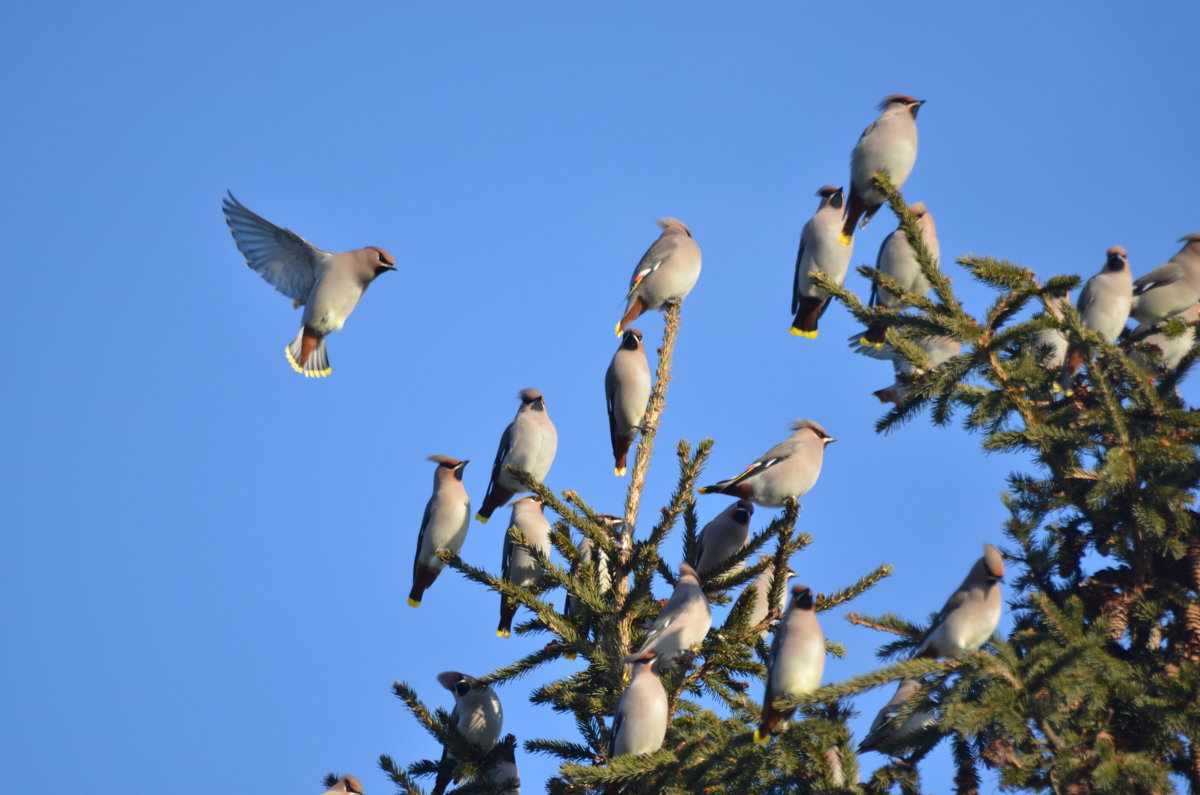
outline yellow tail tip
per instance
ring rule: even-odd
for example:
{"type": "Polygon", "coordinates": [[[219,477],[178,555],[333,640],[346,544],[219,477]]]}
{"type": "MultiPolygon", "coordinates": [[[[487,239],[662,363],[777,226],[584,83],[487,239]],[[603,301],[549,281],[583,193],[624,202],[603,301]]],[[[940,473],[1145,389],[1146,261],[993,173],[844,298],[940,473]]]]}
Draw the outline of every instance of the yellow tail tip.
{"type": "Polygon", "coordinates": [[[499,628],[496,632],[497,637],[506,638],[510,637],[510,632],[499,628]]]}
{"type": "Polygon", "coordinates": [[[794,326],[789,328],[789,334],[793,336],[812,339],[812,338],[816,338],[817,334],[816,330],[809,332],[794,326]]]}
{"type": "Polygon", "coordinates": [[[294,300],[293,303],[293,309],[297,309],[302,306],[304,302],[298,300],[294,300]]]}
{"type": "Polygon", "coordinates": [[[756,729],[753,734],[753,739],[756,744],[761,745],[766,745],[770,738],[770,734],[762,734],[760,729],[756,729]]]}
{"type": "Polygon", "coordinates": [[[880,341],[881,342],[872,343],[874,348],[878,350],[882,349],[884,346],[884,342],[880,341]]]}
{"type": "Polygon", "coordinates": [[[626,475],[627,471],[627,467],[614,467],[614,475],[617,477],[622,477],[626,475]]]}
{"type": "Polygon", "coordinates": [[[707,487],[702,487],[698,489],[698,494],[708,494],[712,492],[711,488],[707,487]]]}
{"type": "Polygon", "coordinates": [[[475,515],[475,519],[482,524],[486,524],[488,521],[488,517],[484,517],[480,512],[475,515]]]}
{"type": "Polygon", "coordinates": [[[859,340],[859,345],[863,347],[874,347],[874,343],[872,342],[864,335],[859,340]]]}
{"type": "Polygon", "coordinates": [[[569,653],[564,653],[563,658],[569,661],[574,661],[577,656],[573,651],[569,653]]]}
{"type": "Polygon", "coordinates": [[[839,243],[844,246],[849,246],[851,242],[852,238],[844,233],[839,233],[839,243]]]}
{"type": "Polygon", "coordinates": [[[407,600],[408,606],[414,608],[419,608],[422,603],[418,600],[414,599],[410,596],[407,600]]]}
{"type": "Polygon", "coordinates": [[[621,324],[622,323],[618,322],[615,327],[615,335],[619,337],[622,336],[622,331],[621,324]]]}
{"type": "Polygon", "coordinates": [[[298,373],[303,374],[304,372],[303,368],[297,363],[290,351],[290,346],[285,346],[285,357],[295,372],[298,373]]]}

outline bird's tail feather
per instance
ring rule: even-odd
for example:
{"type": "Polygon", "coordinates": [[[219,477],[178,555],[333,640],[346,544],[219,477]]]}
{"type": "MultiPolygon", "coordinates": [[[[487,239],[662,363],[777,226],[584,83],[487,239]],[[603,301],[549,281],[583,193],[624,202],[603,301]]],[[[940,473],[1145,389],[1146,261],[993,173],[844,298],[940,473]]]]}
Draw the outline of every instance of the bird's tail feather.
{"type": "Polygon", "coordinates": [[[285,349],[285,354],[293,369],[307,378],[318,378],[328,376],[331,372],[327,353],[325,337],[315,335],[303,326],[294,339],[285,349]]]}

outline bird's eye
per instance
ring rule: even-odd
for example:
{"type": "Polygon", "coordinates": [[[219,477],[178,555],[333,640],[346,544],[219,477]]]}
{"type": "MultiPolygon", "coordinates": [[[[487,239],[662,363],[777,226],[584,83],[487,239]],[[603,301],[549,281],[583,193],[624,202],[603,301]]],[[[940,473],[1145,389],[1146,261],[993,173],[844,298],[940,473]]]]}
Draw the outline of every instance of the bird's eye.
{"type": "Polygon", "coordinates": [[[386,261],[382,253],[378,253],[380,254],[377,254],[377,258],[380,263],[386,264],[386,261]]]}

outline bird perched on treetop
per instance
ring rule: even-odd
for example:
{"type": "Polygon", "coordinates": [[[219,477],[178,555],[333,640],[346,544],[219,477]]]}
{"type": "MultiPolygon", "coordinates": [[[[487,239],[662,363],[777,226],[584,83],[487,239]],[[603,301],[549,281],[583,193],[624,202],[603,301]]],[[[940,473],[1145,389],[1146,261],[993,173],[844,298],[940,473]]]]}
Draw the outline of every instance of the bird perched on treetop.
{"type": "Polygon", "coordinates": [[[745,499],[764,507],[781,507],[787,497],[800,498],[815,485],[821,469],[825,445],[837,441],[814,421],[801,419],[789,426],[794,432],[788,439],[774,446],[737,476],[699,489],[700,494],[721,493],[745,499]]]}
{"type": "Polygon", "coordinates": [[[544,397],[537,389],[526,388],[519,393],[521,404],[515,417],[502,434],[484,501],[475,518],[485,525],[496,508],[504,504],[517,493],[525,490],[524,486],[505,469],[508,464],[526,471],[539,481],[544,481],[554,460],[557,446],[557,432],[547,413],[544,397]]]}
{"type": "Polygon", "coordinates": [[[619,337],[629,325],[644,312],[662,309],[669,303],[683,300],[695,286],[701,271],[701,253],[687,226],[676,218],[664,218],[657,221],[663,232],[644,254],[634,270],[630,283],[625,314],[616,326],[616,333],[619,337]]]}
{"type": "Polygon", "coordinates": [[[651,391],[651,376],[643,345],[641,332],[634,328],[624,330],[622,340],[610,363],[605,375],[605,394],[611,441],[615,464],[614,473],[619,477],[626,473],[626,459],[636,431],[640,428],[647,406],[651,391]]]}
{"type": "Polygon", "coordinates": [[[1160,368],[1167,371],[1174,370],[1183,358],[1194,347],[1196,339],[1196,328],[1193,324],[1200,320],[1200,303],[1195,303],[1183,312],[1170,316],[1190,325],[1183,333],[1174,337],[1168,337],[1162,328],[1151,331],[1155,327],[1144,323],[1134,330],[1135,340],[1142,334],[1147,334],[1139,339],[1141,343],[1157,348],[1161,355],[1161,363],[1155,363],[1140,350],[1134,349],[1129,357],[1145,370],[1152,373],[1160,368]]]}
{"type": "MultiPolygon", "coordinates": [[[[1109,343],[1114,342],[1125,327],[1129,317],[1133,298],[1133,280],[1126,250],[1120,246],[1113,246],[1108,250],[1105,263],[1100,272],[1089,279],[1080,294],[1076,303],[1083,328],[1097,331],[1109,343]]],[[[1078,346],[1072,343],[1068,347],[1063,368],[1057,387],[1068,396],[1072,394],[1072,384],[1083,363],[1083,356],[1078,346]]]]}
{"type": "MultiPolygon", "coordinates": [[[[932,288],[920,266],[916,253],[910,244],[903,228],[898,226],[884,240],[878,253],[876,267],[877,272],[891,277],[906,294],[922,297],[932,288]]],[[[933,259],[936,267],[940,259],[940,250],[934,218],[922,202],[916,202],[907,208],[916,216],[918,229],[933,259]]],[[[883,287],[877,277],[873,281],[869,303],[871,307],[898,309],[908,306],[908,302],[883,287]]],[[[887,327],[879,323],[870,325],[859,342],[863,345],[872,345],[878,349],[882,347],[887,327]]]]}
{"type": "Polygon", "coordinates": [[[936,713],[930,709],[914,709],[902,723],[896,717],[906,703],[920,691],[921,684],[919,680],[910,678],[901,681],[894,695],[877,714],[867,734],[858,746],[858,754],[873,750],[893,756],[897,756],[908,751],[910,747],[909,743],[917,732],[926,727],[933,725],[936,721],[936,713]]]}
{"type": "Polygon", "coordinates": [[[776,698],[792,699],[802,697],[819,687],[825,660],[825,639],[816,617],[814,599],[811,589],[804,585],[796,585],[791,588],[792,597],[787,610],[776,629],[771,648],[761,724],[754,734],[755,743],[766,743],[778,723],[790,718],[795,708],[777,709],[773,703],[776,698]]]}
{"type": "Polygon", "coordinates": [[[812,218],[803,226],[795,267],[792,304],[794,317],[789,334],[814,339],[818,336],[818,319],[824,314],[831,300],[831,295],[810,280],[810,274],[819,270],[839,285],[843,283],[851,259],[852,245],[840,245],[839,236],[844,216],[843,188],[825,185],[816,193],[821,199],[818,209],[812,218]]]}
{"type": "Polygon", "coordinates": [[[641,654],[652,650],[658,653],[658,670],[665,670],[674,666],[678,655],[701,644],[712,624],[711,608],[701,587],[699,577],[693,568],[685,563],[680,563],[679,576],[673,592],[651,627],[638,653],[641,654]]]}
{"type": "MultiPolygon", "coordinates": [[[[531,494],[515,500],[512,504],[512,514],[503,545],[501,574],[504,580],[520,587],[527,588],[535,584],[544,575],[544,570],[530,550],[540,550],[545,556],[549,557],[551,527],[543,512],[543,503],[531,494]],[[519,530],[525,537],[528,547],[517,544],[514,539],[513,530],[519,530]]],[[[507,638],[510,634],[512,622],[518,606],[517,602],[501,594],[500,619],[496,635],[507,638]]]]}
{"type": "Polygon", "coordinates": [[[697,539],[696,560],[696,570],[707,579],[713,574],[718,567],[739,551],[747,542],[749,535],[749,523],[754,511],[753,504],[745,500],[739,500],[729,506],[703,527],[697,539]]]}
{"type": "MultiPolygon", "coordinates": [[[[622,662],[633,666],[629,684],[619,699],[613,718],[609,756],[610,760],[623,755],[643,755],[655,752],[662,746],[668,724],[668,701],[666,692],[659,677],[653,670],[653,662],[658,656],[655,651],[649,650],[625,657],[622,662]]],[[[606,786],[605,795],[614,795],[622,790],[623,786],[619,781],[606,786]]]]}
{"type": "Polygon", "coordinates": [[[917,100],[908,95],[896,94],[885,97],[878,106],[882,114],[864,130],[851,154],[851,180],[846,216],[840,239],[843,245],[849,245],[860,217],[864,228],[886,198],[871,182],[872,175],[881,172],[886,173],[894,186],[899,189],[911,173],[917,155],[918,141],[916,117],[925,100],[917,100]]]}
{"type": "Polygon", "coordinates": [[[463,473],[468,461],[459,461],[444,455],[435,455],[428,458],[439,465],[435,471],[433,493],[426,506],[418,536],[416,558],[414,562],[413,584],[408,599],[408,606],[419,607],[425,590],[431,586],[446,564],[438,557],[438,551],[447,550],[457,555],[465,541],[470,519],[469,497],[462,482],[463,473]]]}
{"type": "MultiPolygon", "coordinates": [[[[450,716],[459,732],[470,742],[478,746],[485,752],[491,750],[498,740],[502,728],[503,712],[499,699],[491,688],[480,684],[474,677],[455,671],[438,673],[437,681],[454,695],[455,705],[450,716]]],[[[454,756],[444,749],[432,795],[441,795],[454,777],[454,756]]]]}
{"type": "Polygon", "coordinates": [[[923,639],[916,656],[954,658],[979,649],[992,635],[998,625],[1002,606],[1001,582],[1004,576],[1005,568],[1002,556],[993,545],[984,544],[984,554],[972,567],[965,580],[945,604],[923,639]]]}
{"type": "Polygon", "coordinates": [[[1181,313],[1200,300],[1200,232],[1179,239],[1185,246],[1167,262],[1136,280],[1134,284],[1134,298],[1132,313],[1141,323],[1156,324],[1170,316],[1181,313]]]}
{"type": "Polygon", "coordinates": [[[293,300],[296,307],[304,306],[301,331],[284,351],[293,369],[307,377],[324,377],[331,373],[325,342],[326,335],[341,328],[370,284],[379,274],[396,269],[395,261],[390,253],[376,246],[345,252],[333,253],[317,248],[292,231],[279,227],[247,209],[230,194],[223,201],[223,211],[236,244],[246,259],[247,264],[279,291],[293,300]]]}

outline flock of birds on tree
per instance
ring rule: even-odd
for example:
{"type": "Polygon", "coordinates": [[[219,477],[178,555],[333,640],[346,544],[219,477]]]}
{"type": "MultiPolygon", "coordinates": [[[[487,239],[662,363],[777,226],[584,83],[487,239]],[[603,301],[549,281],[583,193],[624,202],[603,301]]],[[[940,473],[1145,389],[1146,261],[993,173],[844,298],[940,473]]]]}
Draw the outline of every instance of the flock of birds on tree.
{"type": "MultiPolygon", "coordinates": [[[[739,498],[700,531],[696,567],[681,562],[676,586],[637,651],[623,660],[633,668],[612,720],[610,756],[653,753],[662,746],[669,721],[667,696],[659,676],[703,641],[713,620],[700,578],[718,570],[747,543],[754,505],[775,508],[805,495],[817,482],[826,446],[836,440],[814,421],[799,420],[790,437],[766,452],[738,475],[698,490],[739,498]]],[[[898,189],[911,173],[917,154],[917,114],[925,101],[893,94],[880,102],[881,115],[863,132],[852,152],[849,197],[839,187],[823,186],[817,211],[803,228],[794,274],[791,334],[812,339],[833,296],[811,278],[816,271],[840,286],[849,267],[856,228],[864,228],[886,199],[871,178],[883,172],[898,189]]],[[[226,221],[248,265],[304,310],[301,329],[284,351],[293,369],[309,378],[331,373],[325,337],[341,328],[375,277],[396,267],[393,256],[377,246],[339,253],[326,252],[247,209],[230,194],[222,203],[226,221]]],[[[1193,346],[1200,306],[1200,234],[1191,234],[1174,258],[1134,282],[1125,248],[1113,245],[1100,272],[1087,281],[1076,304],[1082,326],[1114,343],[1131,315],[1142,323],[1134,334],[1162,352],[1156,363],[1135,352],[1145,368],[1173,368],[1193,346]],[[1160,328],[1172,316],[1189,324],[1184,333],[1169,335],[1160,328]]],[[[605,384],[615,474],[621,477],[652,392],[642,333],[629,325],[645,312],[664,309],[688,296],[701,274],[701,253],[687,226],[675,218],[658,221],[663,231],[636,265],[616,334],[622,339],[606,373],[605,384]]],[[[753,739],[764,744],[793,710],[775,708],[775,701],[799,699],[819,687],[825,661],[825,640],[815,615],[813,591],[806,585],[793,585],[786,603],[773,610],[767,602],[773,573],[768,568],[755,581],[756,599],[750,620],[756,626],[779,614],[770,651],[761,722],[753,739]]],[[[942,609],[917,649],[917,656],[955,658],[979,649],[992,636],[1000,617],[1004,561],[995,547],[988,546],[942,609]]],[[[503,432],[477,520],[485,524],[496,509],[527,489],[507,468],[520,469],[544,482],[557,452],[557,434],[540,391],[525,388],[516,417],[503,432]]],[[[470,524],[470,501],[462,480],[467,461],[435,454],[434,487],[420,526],[409,605],[417,608],[445,565],[438,553],[458,555],[470,524]]],[[[543,573],[531,548],[549,557],[551,527],[536,496],[513,500],[503,550],[502,577],[520,587],[533,586],[543,573]],[[526,541],[514,543],[513,529],[526,541]]],[[[503,711],[494,691],[463,672],[439,674],[437,681],[454,695],[453,721],[464,737],[487,751],[499,741],[503,711]]],[[[906,749],[906,740],[936,719],[930,710],[913,711],[901,722],[896,715],[921,688],[920,681],[906,678],[877,716],[858,750],[896,754],[906,749]]],[[[875,271],[890,276],[907,296],[926,295],[931,287],[903,230],[898,228],[884,238],[875,271]]],[[[1048,365],[1062,371],[1054,386],[1068,395],[1084,362],[1082,352],[1055,326],[1037,338],[1048,365]]],[[[898,375],[913,376],[914,367],[884,344],[886,324],[873,324],[857,338],[860,351],[892,360],[898,375]]],[[[933,367],[959,353],[959,343],[945,336],[916,337],[933,367]]],[[[938,244],[933,216],[921,202],[908,205],[927,248],[937,262],[938,244]]],[[[607,559],[584,537],[579,560],[596,566],[603,590],[613,585],[607,559]]],[[[509,755],[488,774],[494,783],[519,793],[515,761],[509,755]]],[[[902,298],[874,280],[869,305],[897,309],[910,305],[902,298]]],[[[517,605],[502,595],[498,635],[508,637],[517,605]]],[[[900,402],[909,379],[901,377],[896,384],[875,393],[883,402],[900,402]]],[[[433,793],[443,793],[453,777],[453,762],[444,755],[433,793]]],[[[363,792],[357,777],[343,776],[327,793],[363,792]]],[[[565,608],[568,617],[581,608],[570,595],[565,608]]]]}

